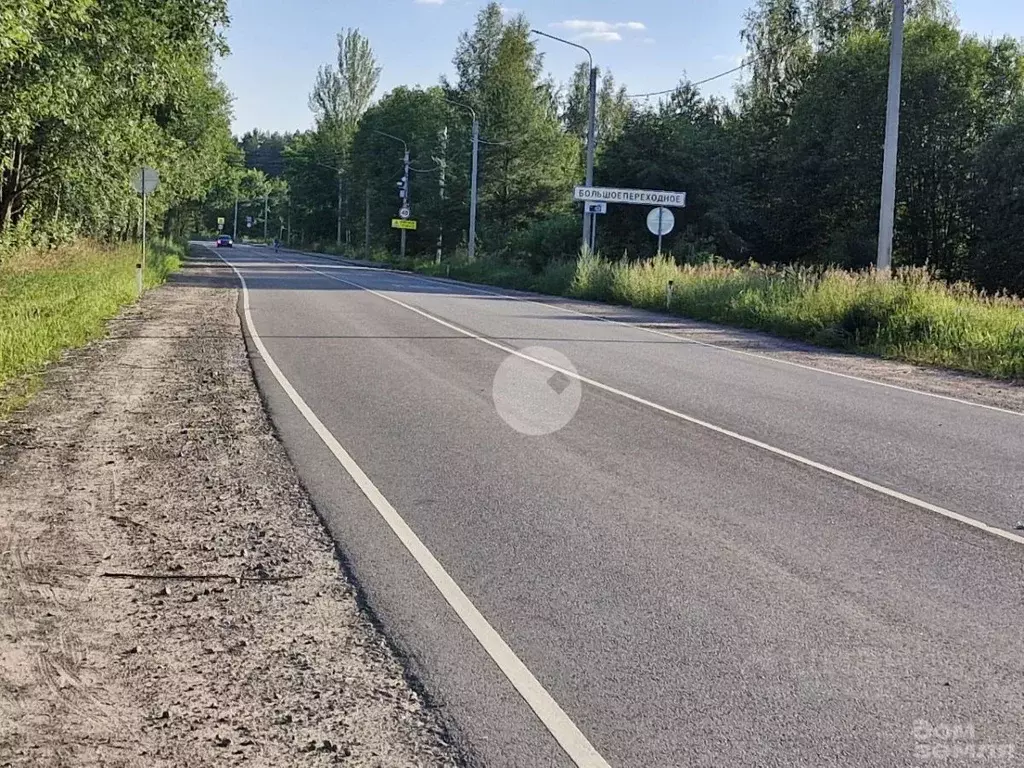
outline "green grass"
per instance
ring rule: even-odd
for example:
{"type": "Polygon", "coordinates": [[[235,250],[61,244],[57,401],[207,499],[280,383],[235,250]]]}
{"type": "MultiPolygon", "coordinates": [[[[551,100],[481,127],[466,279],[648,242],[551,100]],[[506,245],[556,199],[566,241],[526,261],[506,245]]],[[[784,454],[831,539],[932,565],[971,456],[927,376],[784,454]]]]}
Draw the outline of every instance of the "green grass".
{"type": "MultiPolygon", "coordinates": [[[[138,247],[125,245],[113,247],[82,243],[49,251],[25,251],[15,254],[0,264],[0,414],[8,412],[29,397],[37,384],[33,376],[47,363],[57,359],[65,349],[80,346],[102,335],[106,322],[124,306],[137,300],[135,266],[139,256],[138,247]]],[[[184,251],[178,244],[158,241],[149,249],[144,280],[147,287],[159,285],[178,267],[184,251]]]]}
{"type": "Polygon", "coordinates": [[[436,265],[433,260],[409,258],[403,261],[382,252],[373,254],[372,259],[396,268],[465,281],[663,311],[691,318],[764,331],[826,347],[953,369],[1001,379],[1024,379],[1024,301],[1015,298],[985,295],[964,284],[947,284],[922,269],[900,269],[888,280],[871,270],[856,272],[834,268],[772,267],[715,262],[680,266],[669,258],[611,262],[597,255],[585,254],[576,260],[551,262],[538,275],[523,265],[484,258],[471,263],[462,258],[436,265]],[[668,281],[674,282],[671,305],[667,301],[668,281]]]}
{"type": "Polygon", "coordinates": [[[670,312],[688,317],[760,330],[825,346],[918,363],[936,365],[998,378],[1024,378],[1024,303],[1016,299],[986,296],[963,284],[948,285],[921,269],[898,269],[889,280],[872,271],[852,272],[839,269],[782,268],[712,264],[679,266],[667,258],[636,262],[611,263],[591,255],[578,260],[576,276],[568,293],[574,297],[666,310],[668,280],[674,281],[670,312]]]}

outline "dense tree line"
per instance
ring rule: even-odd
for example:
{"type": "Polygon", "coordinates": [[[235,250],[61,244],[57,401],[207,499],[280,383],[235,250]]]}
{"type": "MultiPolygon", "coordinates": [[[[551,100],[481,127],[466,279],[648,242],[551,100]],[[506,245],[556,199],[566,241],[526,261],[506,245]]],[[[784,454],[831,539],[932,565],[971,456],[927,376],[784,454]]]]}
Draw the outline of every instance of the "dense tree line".
{"type": "Polygon", "coordinates": [[[134,170],[144,164],[158,168],[163,184],[152,200],[152,221],[168,231],[183,230],[198,213],[210,186],[235,148],[229,130],[229,96],[213,75],[214,58],[225,49],[219,31],[227,21],[225,0],[6,0],[0,4],[0,245],[13,246],[29,242],[58,241],[79,233],[112,239],[129,237],[140,221],[140,203],[130,183],[134,170]]]}
{"type": "MultiPolygon", "coordinates": [[[[705,97],[686,80],[666,94],[647,99],[630,98],[609,72],[600,73],[596,184],[687,190],[690,202],[665,246],[680,260],[718,256],[737,260],[867,267],[875,257],[892,0],[758,0],[744,18],[747,76],[731,101],[705,97]]],[[[370,103],[381,71],[367,40],[352,30],[339,36],[338,65],[320,70],[311,98],[316,128],[285,138],[273,157],[246,148],[247,161],[266,172],[288,180],[276,222],[292,221],[306,241],[334,242],[340,205],[343,241],[361,246],[367,214],[372,247],[394,249],[398,237],[389,225],[400,204],[396,186],[402,176],[402,145],[385,134],[404,140],[412,156],[411,200],[419,228],[409,242],[418,254],[453,254],[467,242],[471,109],[481,123],[479,249],[494,258],[524,261],[534,266],[575,253],[580,235],[578,207],[571,202],[571,187],[582,180],[587,108],[587,68],[583,63],[562,86],[544,73],[542,53],[523,16],[508,18],[494,2],[481,11],[473,29],[461,35],[454,59],[454,76],[426,89],[400,87],[370,103]]],[[[1020,40],[981,40],[962,33],[945,0],[914,0],[908,3],[904,66],[895,257],[897,264],[927,265],[949,279],[969,279],[987,288],[1024,292],[1024,54],[1020,40]]],[[[644,226],[645,209],[613,205],[599,223],[598,246],[607,255],[649,256],[656,245],[644,226]]]]}

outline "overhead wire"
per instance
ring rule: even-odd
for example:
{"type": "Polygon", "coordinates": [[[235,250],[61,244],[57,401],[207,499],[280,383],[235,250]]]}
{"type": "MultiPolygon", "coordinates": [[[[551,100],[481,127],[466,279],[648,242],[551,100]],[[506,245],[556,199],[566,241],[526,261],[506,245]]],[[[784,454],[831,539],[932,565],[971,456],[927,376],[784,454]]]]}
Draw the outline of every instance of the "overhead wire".
{"type": "MultiPolygon", "coordinates": [[[[854,10],[853,6],[846,6],[824,19],[816,25],[812,25],[783,43],[780,47],[787,47],[818,31],[827,24],[838,19],[854,10]]],[[[717,74],[699,81],[685,83],[693,87],[698,87],[738,72],[753,64],[755,60],[749,57],[736,66],[717,74]]],[[[633,94],[626,94],[626,98],[632,99],[637,98],[646,98],[674,93],[680,87],[677,83],[673,88],[657,91],[633,94]]]]}

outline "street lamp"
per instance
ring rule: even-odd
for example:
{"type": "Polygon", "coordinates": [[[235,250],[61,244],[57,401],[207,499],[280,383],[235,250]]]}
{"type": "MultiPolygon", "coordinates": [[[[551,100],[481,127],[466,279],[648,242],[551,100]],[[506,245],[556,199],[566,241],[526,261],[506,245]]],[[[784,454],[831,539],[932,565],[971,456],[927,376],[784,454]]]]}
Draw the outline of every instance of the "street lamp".
{"type": "MultiPolygon", "coordinates": [[[[404,174],[402,182],[402,192],[401,196],[404,202],[404,207],[411,211],[410,156],[408,145],[405,140],[393,135],[375,129],[373,132],[384,137],[397,141],[403,145],[404,151],[404,174]]],[[[406,228],[401,229],[401,257],[404,258],[406,251],[406,228]]]]}
{"type": "Polygon", "coordinates": [[[904,0],[894,0],[886,120],[877,258],[876,269],[887,274],[891,272],[894,227],[901,87],[903,48],[904,0]]]}
{"type": "MultiPolygon", "coordinates": [[[[582,50],[587,54],[589,62],[589,108],[585,187],[593,187],[593,175],[595,151],[596,125],[597,70],[594,66],[592,54],[586,47],[570,41],[535,29],[531,29],[532,33],[569,45],[582,50]]],[[[583,223],[583,244],[586,249],[592,250],[594,233],[590,221],[591,214],[588,213],[584,204],[583,223]]]]}
{"type": "Polygon", "coordinates": [[[472,117],[472,159],[469,225],[468,257],[470,262],[475,261],[476,227],[476,221],[478,197],[478,155],[480,138],[479,137],[479,122],[475,110],[469,106],[446,98],[445,102],[460,107],[469,111],[472,117]]]}

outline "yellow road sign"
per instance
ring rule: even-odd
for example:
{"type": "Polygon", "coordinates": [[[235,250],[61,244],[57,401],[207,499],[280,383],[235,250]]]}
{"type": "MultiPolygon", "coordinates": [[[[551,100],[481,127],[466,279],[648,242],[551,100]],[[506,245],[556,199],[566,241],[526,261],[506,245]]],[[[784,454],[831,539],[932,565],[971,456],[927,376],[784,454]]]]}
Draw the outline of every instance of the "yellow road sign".
{"type": "Polygon", "coordinates": [[[391,220],[391,226],[396,229],[415,230],[417,229],[417,222],[413,220],[396,218],[391,220]]]}
{"type": "Polygon", "coordinates": [[[222,228],[223,227],[225,222],[225,218],[223,217],[218,217],[217,219],[217,223],[218,227],[222,228]]]}

